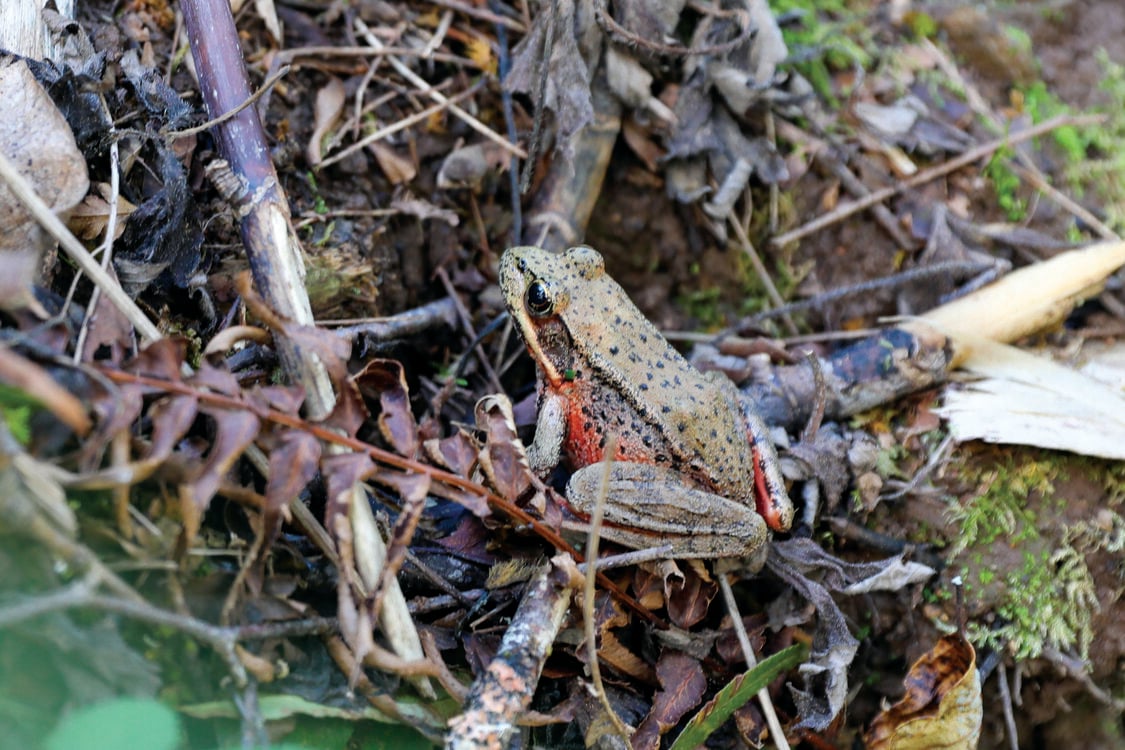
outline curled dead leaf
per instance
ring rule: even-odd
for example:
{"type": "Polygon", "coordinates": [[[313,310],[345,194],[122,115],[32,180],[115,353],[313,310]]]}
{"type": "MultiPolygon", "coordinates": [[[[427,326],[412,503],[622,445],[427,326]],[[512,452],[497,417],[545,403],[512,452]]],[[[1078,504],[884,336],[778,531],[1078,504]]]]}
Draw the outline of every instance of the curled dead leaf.
{"type": "Polygon", "coordinates": [[[346,99],[346,94],[343,82],[338,78],[332,76],[325,85],[317,91],[314,108],[315,116],[314,130],[306,147],[306,152],[309,163],[314,166],[319,165],[323,158],[322,149],[322,144],[326,136],[335,125],[343,112],[346,99]]]}
{"type": "Polygon", "coordinates": [[[933,648],[914,663],[904,681],[906,692],[902,700],[879,714],[872,723],[865,739],[869,750],[910,750],[937,747],[958,750],[976,749],[981,729],[982,709],[979,675],[975,665],[975,652],[971,644],[958,633],[941,638],[933,648]]]}
{"type": "Polygon", "coordinates": [[[412,458],[416,456],[420,446],[417,423],[410,408],[409,395],[404,369],[399,361],[384,359],[376,359],[369,362],[362,371],[353,376],[352,380],[366,400],[378,399],[381,410],[377,420],[382,437],[400,455],[412,458]]]}
{"type": "Polygon", "coordinates": [[[505,396],[495,395],[483,398],[477,403],[475,410],[478,427],[484,431],[486,436],[486,445],[479,455],[480,466],[490,482],[503,497],[514,500],[522,496],[531,483],[530,469],[522,444],[517,435],[511,402],[505,396]]]}
{"type": "Polygon", "coordinates": [[[92,427],[92,423],[82,402],[59,384],[40,366],[21,356],[9,347],[0,348],[0,382],[22,391],[41,404],[57,418],[78,435],[86,435],[92,427]]]}

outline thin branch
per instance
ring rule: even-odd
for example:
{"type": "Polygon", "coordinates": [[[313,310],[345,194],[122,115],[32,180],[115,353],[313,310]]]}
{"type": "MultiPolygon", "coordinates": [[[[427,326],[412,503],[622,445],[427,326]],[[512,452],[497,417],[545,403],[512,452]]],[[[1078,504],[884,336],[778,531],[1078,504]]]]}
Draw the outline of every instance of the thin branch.
{"type": "Polygon", "coordinates": [[[582,606],[587,662],[595,692],[614,729],[622,742],[627,743],[635,730],[625,724],[610,704],[601,673],[597,650],[596,615],[595,601],[596,591],[596,568],[604,510],[613,464],[612,458],[616,453],[616,441],[611,435],[604,451],[610,460],[603,461],[602,475],[594,508],[589,523],[587,550],[588,560],[596,564],[588,564],[584,574],[582,606]]]}
{"type": "Polygon", "coordinates": [[[108,274],[81,243],[36,193],[32,186],[4,153],[0,152],[0,178],[6,181],[12,191],[36,219],[59,243],[64,251],[122,313],[130,322],[145,341],[154,341],[161,338],[161,333],[126,293],[115,279],[108,274]]]}
{"type": "MultiPolygon", "coordinates": [[[[745,227],[731,214],[729,221],[740,242],[744,252],[750,260],[769,296],[773,305],[778,308],[782,308],[785,304],[762,261],[756,249],[750,240],[745,227]]],[[[785,313],[781,313],[782,320],[791,335],[795,335],[799,332],[792,319],[785,313]]]]}
{"type": "MultiPolygon", "coordinates": [[[[745,628],[732,587],[726,574],[717,574],[717,579],[735,632],[749,669],[757,666],[757,659],[745,628]]],[[[779,719],[774,708],[768,687],[761,688],[757,695],[759,701],[769,729],[771,738],[779,750],[789,750],[789,745],[779,719]]]]}
{"type": "MultiPolygon", "coordinates": [[[[415,73],[395,56],[387,55],[386,59],[397,72],[418,88],[420,92],[440,103],[447,104],[450,111],[474,130],[518,157],[527,158],[526,152],[483,124],[469,113],[455,104],[415,73]]],[[[384,49],[385,45],[376,37],[362,20],[356,19],[355,24],[371,46],[379,50],[384,49]]]]}
{"type": "Polygon", "coordinates": [[[841,221],[846,218],[907,190],[927,183],[988,156],[1005,147],[1014,145],[1066,126],[1083,126],[1103,123],[1106,117],[1099,115],[1060,115],[1033,126],[1026,130],[989,141],[945,162],[922,171],[896,185],[872,192],[864,198],[840,204],[837,208],[799,227],[771,239],[770,243],[775,246],[783,246],[841,221]]]}
{"type": "Polygon", "coordinates": [[[273,74],[252,94],[243,100],[240,104],[221,115],[196,126],[176,131],[169,131],[163,134],[170,139],[181,138],[198,134],[223,123],[233,118],[246,108],[252,105],[271,89],[281,78],[288,74],[291,68],[286,65],[273,74]]]}
{"type": "Polygon", "coordinates": [[[451,110],[455,107],[456,103],[469,98],[479,90],[483,84],[483,79],[473,86],[439,103],[407,117],[390,125],[377,130],[329,157],[324,159],[316,166],[321,169],[339,161],[371,144],[384,139],[391,135],[414,125],[444,110],[451,110]]]}

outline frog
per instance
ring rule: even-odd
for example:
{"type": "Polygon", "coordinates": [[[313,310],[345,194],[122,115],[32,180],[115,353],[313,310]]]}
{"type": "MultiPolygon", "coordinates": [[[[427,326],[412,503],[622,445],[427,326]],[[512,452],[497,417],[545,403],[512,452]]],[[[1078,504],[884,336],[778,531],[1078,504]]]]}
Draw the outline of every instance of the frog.
{"type": "Polygon", "coordinates": [[[588,518],[604,492],[602,537],[631,549],[670,546],[673,557],[707,559],[759,556],[773,531],[788,531],[794,512],[766,426],[725,374],[696,370],[662,335],[606,272],[602,255],[583,244],[558,253],[532,246],[511,247],[501,256],[498,279],[508,313],[537,367],[538,407],[535,435],[526,453],[531,469],[546,476],[561,462],[573,471],[566,487],[566,502],[579,517],[588,518]]]}

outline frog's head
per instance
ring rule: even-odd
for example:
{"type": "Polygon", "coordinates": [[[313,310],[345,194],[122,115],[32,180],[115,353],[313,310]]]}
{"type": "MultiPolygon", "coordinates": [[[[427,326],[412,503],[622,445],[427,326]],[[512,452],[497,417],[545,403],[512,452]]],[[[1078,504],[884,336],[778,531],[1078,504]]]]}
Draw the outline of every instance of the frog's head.
{"type": "Polygon", "coordinates": [[[586,246],[574,247],[561,254],[530,246],[509,248],[501,258],[499,272],[501,290],[508,310],[530,353],[551,383],[557,384],[563,381],[562,371],[569,366],[572,342],[566,319],[572,296],[582,294],[584,285],[604,275],[604,260],[598,252],[586,246]]]}

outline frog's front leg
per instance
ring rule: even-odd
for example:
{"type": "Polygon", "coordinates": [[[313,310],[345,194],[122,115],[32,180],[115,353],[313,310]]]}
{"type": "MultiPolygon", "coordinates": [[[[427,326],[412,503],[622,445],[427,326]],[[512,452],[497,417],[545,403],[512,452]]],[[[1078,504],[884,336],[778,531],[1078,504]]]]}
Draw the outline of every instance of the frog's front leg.
{"type": "MultiPolygon", "coordinates": [[[[614,462],[609,468],[601,536],[630,548],[639,549],[672,544],[672,557],[701,558],[749,557],[762,547],[768,537],[765,522],[753,507],[686,485],[683,475],[670,469],[650,464],[614,462]]],[[[579,470],[572,475],[567,488],[568,502],[575,511],[586,516],[592,514],[606,474],[605,463],[597,463],[579,470]]]]}
{"type": "Polygon", "coordinates": [[[544,390],[539,398],[536,430],[532,444],[527,449],[527,455],[530,467],[537,475],[544,476],[559,464],[566,435],[567,424],[566,417],[567,402],[566,398],[556,393],[544,390]]]}

